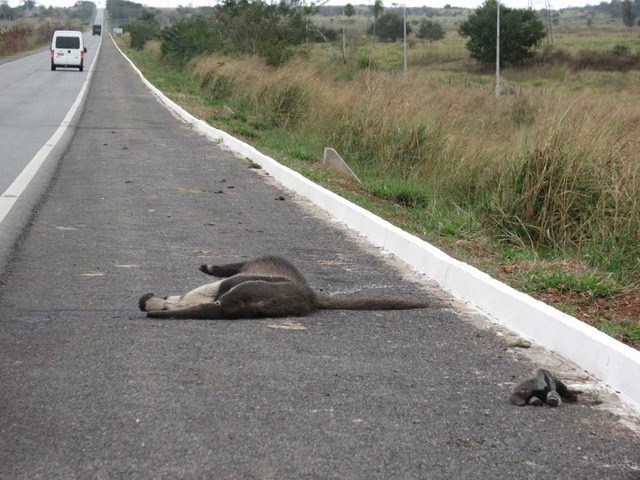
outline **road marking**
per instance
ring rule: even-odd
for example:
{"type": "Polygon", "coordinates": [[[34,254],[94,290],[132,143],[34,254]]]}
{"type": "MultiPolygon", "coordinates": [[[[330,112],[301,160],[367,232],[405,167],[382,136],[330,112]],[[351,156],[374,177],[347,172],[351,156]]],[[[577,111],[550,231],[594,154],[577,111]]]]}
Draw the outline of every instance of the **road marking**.
{"type": "Polygon", "coordinates": [[[266,325],[270,328],[274,329],[293,330],[306,330],[306,327],[301,324],[297,322],[291,321],[285,321],[276,324],[272,324],[266,325]]]}
{"type": "Polygon", "coordinates": [[[37,153],[0,197],[0,225],[25,190],[49,155],[65,133],[83,98],[87,90],[100,54],[101,39],[86,79],[76,99],[58,128],[41,149],[37,153]]]}

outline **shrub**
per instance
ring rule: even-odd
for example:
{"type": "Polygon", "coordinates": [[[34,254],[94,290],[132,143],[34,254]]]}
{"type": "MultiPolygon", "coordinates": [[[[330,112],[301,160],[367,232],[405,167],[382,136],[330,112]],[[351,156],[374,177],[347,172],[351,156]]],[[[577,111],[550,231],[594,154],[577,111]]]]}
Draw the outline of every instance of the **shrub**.
{"type": "Polygon", "coordinates": [[[635,238],[640,230],[640,213],[637,208],[639,200],[640,170],[633,160],[633,147],[624,139],[615,139],[623,132],[617,132],[612,125],[604,125],[603,118],[592,118],[593,112],[586,112],[582,118],[567,119],[568,111],[551,120],[548,126],[540,128],[531,148],[513,162],[501,181],[492,207],[488,209],[486,218],[490,226],[507,238],[515,239],[536,249],[557,249],[581,252],[593,264],[629,275],[636,275],[640,246],[635,238]]]}
{"type": "Polygon", "coordinates": [[[419,25],[419,29],[417,35],[419,38],[428,40],[432,42],[433,41],[442,40],[445,36],[445,32],[442,26],[439,22],[428,20],[422,20],[419,25]]]}
{"type": "Polygon", "coordinates": [[[234,0],[226,0],[216,8],[216,21],[218,30],[227,50],[234,53],[256,55],[266,58],[269,64],[277,66],[287,61],[293,55],[290,47],[304,43],[306,39],[308,22],[295,7],[284,2],[268,4],[262,1],[234,0]]]}
{"type": "Polygon", "coordinates": [[[573,71],[587,70],[606,71],[626,71],[634,69],[640,69],[640,53],[631,53],[629,49],[626,45],[618,44],[608,51],[583,49],[572,55],[565,50],[560,48],[547,47],[535,58],[530,61],[529,65],[539,64],[566,65],[573,71]]]}
{"type": "Polygon", "coordinates": [[[372,58],[370,54],[363,54],[358,57],[357,62],[358,68],[363,70],[370,69],[378,69],[379,65],[377,61],[373,58],[372,58]]]}
{"type": "Polygon", "coordinates": [[[29,25],[21,22],[16,23],[10,23],[6,26],[0,25],[0,53],[4,53],[9,54],[21,51],[27,48],[28,41],[33,32],[33,28],[29,25]]]}
{"type": "Polygon", "coordinates": [[[610,51],[605,51],[583,50],[579,51],[572,62],[572,67],[573,71],[582,70],[617,71],[627,71],[633,69],[640,69],[640,54],[631,54],[627,50],[620,48],[615,48],[610,51]]]}
{"type": "Polygon", "coordinates": [[[535,109],[531,102],[527,96],[518,96],[513,105],[512,109],[511,116],[515,125],[519,127],[524,126],[529,126],[533,124],[535,120],[535,109]]]}
{"type": "Polygon", "coordinates": [[[537,247],[562,248],[579,245],[579,241],[582,237],[582,229],[592,215],[592,208],[597,202],[601,194],[600,186],[579,164],[579,159],[571,152],[565,149],[559,138],[550,144],[536,148],[526,156],[519,169],[513,171],[511,179],[507,184],[505,202],[499,223],[509,232],[514,233],[527,243],[537,247]]]}
{"type": "Polygon", "coordinates": [[[186,19],[182,20],[172,27],[164,29],[161,36],[162,41],[161,46],[161,52],[164,58],[176,65],[182,67],[190,60],[196,56],[203,54],[210,53],[220,49],[222,45],[218,28],[213,19],[199,15],[195,15],[186,19]]]}
{"type": "Polygon", "coordinates": [[[264,113],[271,125],[277,127],[286,127],[300,119],[305,111],[307,104],[307,97],[305,89],[295,82],[293,83],[276,83],[268,85],[259,95],[261,102],[264,107],[264,113]]]}
{"type": "MultiPolygon", "coordinates": [[[[387,11],[378,18],[375,23],[370,26],[367,33],[372,34],[374,33],[380,40],[392,42],[396,41],[398,38],[402,39],[404,35],[404,21],[403,17],[392,11],[387,11]]],[[[407,36],[412,32],[411,25],[407,23],[406,30],[407,36]]]]}
{"type": "Polygon", "coordinates": [[[221,101],[230,98],[238,81],[235,78],[224,75],[219,75],[209,71],[205,75],[201,83],[202,88],[209,99],[216,101],[221,101]]]}
{"type": "Polygon", "coordinates": [[[334,28],[327,27],[321,26],[312,31],[314,34],[312,38],[315,43],[319,43],[332,42],[336,41],[339,37],[339,32],[334,28]]]}
{"type": "Polygon", "coordinates": [[[125,31],[129,33],[131,38],[130,43],[131,48],[142,51],[147,41],[156,38],[159,34],[159,26],[154,13],[149,10],[142,10],[139,18],[123,27],[125,31]]]}

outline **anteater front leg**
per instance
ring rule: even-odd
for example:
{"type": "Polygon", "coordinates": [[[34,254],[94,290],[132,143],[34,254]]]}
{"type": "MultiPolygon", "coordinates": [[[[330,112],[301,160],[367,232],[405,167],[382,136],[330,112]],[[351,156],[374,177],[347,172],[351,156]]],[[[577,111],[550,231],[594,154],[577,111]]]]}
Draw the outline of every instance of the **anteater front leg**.
{"type": "Polygon", "coordinates": [[[206,274],[221,278],[227,278],[238,274],[244,266],[245,266],[246,262],[239,263],[230,264],[222,265],[214,265],[202,264],[199,269],[206,274]]]}

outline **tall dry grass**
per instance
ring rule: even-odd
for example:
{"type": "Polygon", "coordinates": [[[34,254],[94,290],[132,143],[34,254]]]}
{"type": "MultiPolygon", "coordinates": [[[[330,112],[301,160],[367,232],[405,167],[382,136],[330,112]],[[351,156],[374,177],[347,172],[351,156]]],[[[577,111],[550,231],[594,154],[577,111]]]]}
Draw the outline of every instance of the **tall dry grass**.
{"type": "Polygon", "coordinates": [[[190,69],[210,97],[262,120],[271,127],[299,132],[298,138],[314,138],[314,143],[336,148],[367,184],[404,182],[420,185],[444,208],[470,208],[496,236],[536,248],[569,249],[583,255],[596,264],[624,270],[623,275],[637,278],[640,259],[640,113],[637,101],[621,102],[618,98],[537,90],[536,95],[523,93],[494,98],[491,88],[443,81],[426,73],[418,73],[406,78],[365,70],[350,76],[351,81],[337,81],[321,67],[298,59],[275,71],[253,58],[205,57],[193,63],[190,69]]]}
{"type": "Polygon", "coordinates": [[[45,20],[40,21],[35,18],[28,18],[16,21],[12,21],[0,20],[0,56],[6,56],[32,49],[50,43],[55,30],[66,29],[72,29],[81,30],[83,23],[78,19],[48,18],[45,20]]]}
{"type": "Polygon", "coordinates": [[[619,242],[619,247],[625,249],[627,244],[633,248],[640,230],[640,174],[638,126],[640,111],[619,105],[606,110],[606,102],[583,96],[568,103],[564,98],[556,98],[556,103],[543,105],[532,139],[516,158],[502,179],[492,218],[496,226],[509,235],[515,235],[535,247],[544,246],[555,248],[593,249],[596,245],[609,245],[619,242]]]}

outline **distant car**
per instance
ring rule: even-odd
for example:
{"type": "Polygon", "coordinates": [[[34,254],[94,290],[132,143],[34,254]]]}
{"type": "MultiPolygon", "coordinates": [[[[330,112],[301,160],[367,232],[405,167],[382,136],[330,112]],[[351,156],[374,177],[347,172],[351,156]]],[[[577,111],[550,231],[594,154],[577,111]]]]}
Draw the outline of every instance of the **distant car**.
{"type": "Polygon", "coordinates": [[[84,54],[88,51],[84,46],[83,37],[81,32],[75,31],[57,30],[54,33],[50,51],[51,61],[51,70],[55,71],[57,67],[70,68],[77,68],[82,72],[84,67],[84,54]]]}
{"type": "Polygon", "coordinates": [[[102,25],[100,24],[94,24],[93,27],[92,31],[92,35],[101,35],[102,27],[102,25]]]}

